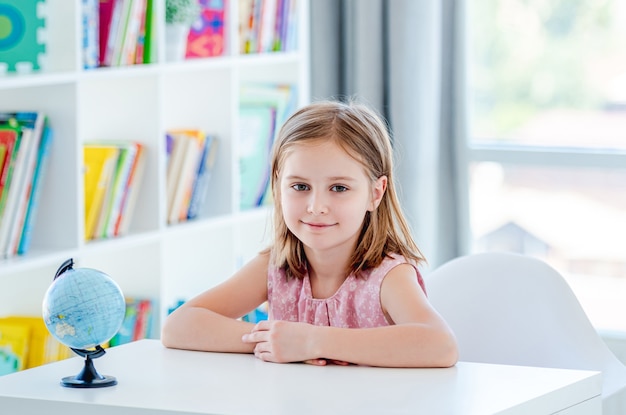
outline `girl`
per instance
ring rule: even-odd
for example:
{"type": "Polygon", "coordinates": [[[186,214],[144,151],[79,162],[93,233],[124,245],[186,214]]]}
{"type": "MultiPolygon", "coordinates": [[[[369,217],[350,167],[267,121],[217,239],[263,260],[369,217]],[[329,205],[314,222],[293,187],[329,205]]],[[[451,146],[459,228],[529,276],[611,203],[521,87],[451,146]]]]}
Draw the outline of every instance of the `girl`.
{"type": "Polygon", "coordinates": [[[393,180],[392,148],[386,126],[378,115],[364,105],[329,101],[313,103],[299,110],[287,120],[280,131],[274,146],[271,161],[271,183],[274,202],[274,244],[259,254],[226,281],[188,301],[166,319],[162,333],[162,342],[167,347],[209,351],[253,353],[261,360],[275,362],[305,362],[318,365],[331,363],[395,367],[449,367],[457,362],[456,341],[448,326],[430,305],[417,267],[424,260],[412,237],[401,211],[393,180]],[[254,324],[237,319],[267,301],[270,319],[254,324]]]}

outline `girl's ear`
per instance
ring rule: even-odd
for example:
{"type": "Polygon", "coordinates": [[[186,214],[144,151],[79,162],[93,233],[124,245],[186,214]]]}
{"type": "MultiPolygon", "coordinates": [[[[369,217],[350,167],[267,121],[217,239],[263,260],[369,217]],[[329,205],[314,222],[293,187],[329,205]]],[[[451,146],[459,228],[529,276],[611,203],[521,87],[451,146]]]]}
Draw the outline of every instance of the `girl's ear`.
{"type": "Polygon", "coordinates": [[[372,199],[369,211],[374,211],[379,205],[383,197],[387,187],[388,180],[387,176],[383,175],[384,176],[379,177],[374,184],[372,194],[372,199]]]}

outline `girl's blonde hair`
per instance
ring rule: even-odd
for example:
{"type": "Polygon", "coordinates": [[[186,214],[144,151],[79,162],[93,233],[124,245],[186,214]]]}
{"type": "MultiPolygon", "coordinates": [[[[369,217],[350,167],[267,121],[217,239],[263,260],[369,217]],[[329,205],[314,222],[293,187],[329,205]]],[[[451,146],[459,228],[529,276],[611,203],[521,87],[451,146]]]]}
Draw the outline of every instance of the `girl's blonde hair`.
{"type": "Polygon", "coordinates": [[[285,159],[294,146],[304,143],[323,140],[331,141],[337,144],[362,165],[372,184],[382,176],[388,176],[387,188],[378,207],[374,211],[366,213],[356,248],[351,258],[348,272],[353,272],[359,276],[359,271],[378,266],[388,253],[402,254],[408,260],[412,260],[419,264],[424,258],[413,239],[408,225],[403,215],[394,183],[393,168],[393,151],[387,126],[376,112],[365,105],[354,102],[318,101],[302,108],[293,114],[282,126],[273,147],[271,158],[271,187],[275,205],[274,212],[274,234],[272,252],[272,265],[285,270],[287,276],[301,278],[305,275],[307,265],[302,242],[288,229],[282,214],[280,180],[281,171],[285,159]]]}

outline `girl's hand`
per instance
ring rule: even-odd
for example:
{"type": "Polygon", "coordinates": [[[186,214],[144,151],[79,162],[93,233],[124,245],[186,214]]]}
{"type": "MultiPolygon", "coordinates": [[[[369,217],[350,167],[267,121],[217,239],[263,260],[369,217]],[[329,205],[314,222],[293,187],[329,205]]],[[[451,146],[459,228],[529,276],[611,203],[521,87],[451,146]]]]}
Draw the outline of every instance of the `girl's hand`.
{"type": "Polygon", "coordinates": [[[254,350],[255,356],[261,360],[273,362],[303,362],[314,365],[322,366],[330,363],[343,364],[343,362],[328,361],[327,359],[320,358],[314,354],[314,333],[316,326],[304,323],[275,320],[270,321],[266,320],[257,323],[250,333],[243,336],[242,341],[246,343],[256,343],[254,350]]]}
{"type": "Polygon", "coordinates": [[[273,362],[288,362],[305,361],[310,360],[312,364],[321,364],[317,356],[313,354],[312,334],[316,327],[307,323],[292,322],[277,320],[265,320],[256,324],[250,333],[242,336],[243,343],[256,343],[254,350],[255,356],[261,360],[273,362]]]}

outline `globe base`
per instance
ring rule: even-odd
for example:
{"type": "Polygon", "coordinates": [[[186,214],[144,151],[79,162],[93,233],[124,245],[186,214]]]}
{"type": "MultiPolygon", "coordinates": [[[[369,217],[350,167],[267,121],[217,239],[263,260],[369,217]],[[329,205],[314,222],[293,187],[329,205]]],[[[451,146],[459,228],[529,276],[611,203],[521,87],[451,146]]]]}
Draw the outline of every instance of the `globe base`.
{"type": "Polygon", "coordinates": [[[116,385],[117,381],[115,377],[105,375],[93,380],[87,381],[79,379],[78,376],[71,376],[62,378],[61,385],[65,387],[76,388],[96,388],[112,386],[116,385]]]}
{"type": "Polygon", "coordinates": [[[84,357],[85,357],[84,366],[80,373],[75,376],[70,376],[62,378],[61,383],[62,386],[74,388],[96,388],[112,386],[117,384],[116,378],[112,376],[100,375],[95,368],[93,362],[93,358],[101,357],[105,352],[99,345],[93,350],[84,350],[71,348],[74,352],[84,357]]]}

